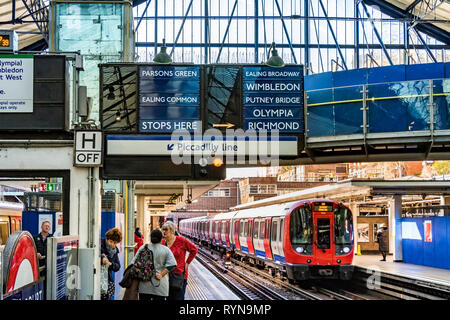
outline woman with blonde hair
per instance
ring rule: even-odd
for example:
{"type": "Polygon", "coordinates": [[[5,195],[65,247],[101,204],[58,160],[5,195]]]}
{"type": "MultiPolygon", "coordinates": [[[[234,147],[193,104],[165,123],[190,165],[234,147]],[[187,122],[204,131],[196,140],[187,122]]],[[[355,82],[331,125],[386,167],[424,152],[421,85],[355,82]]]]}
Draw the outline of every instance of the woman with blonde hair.
{"type": "Polygon", "coordinates": [[[169,296],[168,300],[184,300],[187,283],[188,273],[188,267],[195,257],[198,251],[197,247],[184,237],[175,234],[176,230],[176,225],[171,221],[167,221],[162,228],[163,235],[165,239],[165,243],[172,252],[176,260],[177,264],[176,268],[170,273],[171,280],[171,284],[169,287],[169,296]],[[186,253],[190,253],[189,254],[186,260],[186,253]],[[179,285],[175,285],[176,282],[179,285]]]}

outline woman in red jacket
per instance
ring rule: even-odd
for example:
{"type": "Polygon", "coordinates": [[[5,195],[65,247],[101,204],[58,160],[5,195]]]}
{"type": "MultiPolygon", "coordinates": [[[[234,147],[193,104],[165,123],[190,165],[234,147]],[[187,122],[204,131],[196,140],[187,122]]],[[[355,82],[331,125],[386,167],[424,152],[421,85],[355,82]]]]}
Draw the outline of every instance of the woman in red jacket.
{"type": "Polygon", "coordinates": [[[135,256],[136,254],[139,249],[143,244],[143,237],[140,231],[140,230],[139,226],[135,231],[134,240],[136,245],[134,251],[135,256]]]}
{"type": "Polygon", "coordinates": [[[188,240],[181,236],[175,234],[176,228],[175,224],[171,221],[167,221],[162,228],[163,236],[165,239],[165,244],[169,247],[173,254],[177,262],[177,266],[172,272],[176,274],[180,274],[184,273],[184,282],[181,290],[175,291],[169,289],[169,295],[168,300],[184,300],[187,282],[188,274],[188,267],[195,257],[198,251],[198,248],[188,240]],[[186,260],[186,253],[190,254],[186,260]]]}

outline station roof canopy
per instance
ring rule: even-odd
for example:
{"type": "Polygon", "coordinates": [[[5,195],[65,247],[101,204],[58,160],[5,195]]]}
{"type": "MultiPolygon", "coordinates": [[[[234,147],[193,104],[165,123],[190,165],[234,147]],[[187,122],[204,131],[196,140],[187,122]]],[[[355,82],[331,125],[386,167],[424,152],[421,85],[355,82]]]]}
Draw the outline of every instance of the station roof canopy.
{"type": "Polygon", "coordinates": [[[19,50],[23,50],[23,49],[40,51],[43,47],[47,47],[47,42],[46,38],[48,33],[48,1],[38,0],[0,0],[0,29],[5,30],[15,30],[18,36],[18,44],[19,50]]]}
{"type": "Polygon", "coordinates": [[[367,4],[376,7],[384,13],[394,18],[400,19],[405,19],[414,20],[410,27],[416,27],[419,31],[423,32],[444,43],[449,44],[450,32],[450,25],[449,21],[450,11],[450,0],[362,0],[367,4]]]}
{"type": "Polygon", "coordinates": [[[310,199],[327,199],[341,201],[345,199],[357,199],[366,196],[370,196],[377,195],[381,196],[398,195],[450,195],[450,181],[412,180],[361,180],[344,180],[340,182],[299,191],[275,197],[265,199],[237,206],[232,209],[238,210],[252,208],[274,204],[310,199]]]}

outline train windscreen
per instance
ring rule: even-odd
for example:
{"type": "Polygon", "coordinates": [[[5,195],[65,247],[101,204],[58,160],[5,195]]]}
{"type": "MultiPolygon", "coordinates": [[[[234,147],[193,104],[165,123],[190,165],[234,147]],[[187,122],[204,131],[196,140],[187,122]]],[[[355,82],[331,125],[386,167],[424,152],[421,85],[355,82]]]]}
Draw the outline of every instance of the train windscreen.
{"type": "Polygon", "coordinates": [[[312,239],[313,231],[312,224],[313,226],[312,217],[312,211],[304,208],[298,208],[291,214],[290,221],[290,237],[292,245],[303,245],[312,244],[312,239]]]}
{"type": "Polygon", "coordinates": [[[351,245],[353,242],[353,228],[352,215],[349,209],[343,208],[336,208],[335,213],[335,243],[338,245],[351,245]]]}

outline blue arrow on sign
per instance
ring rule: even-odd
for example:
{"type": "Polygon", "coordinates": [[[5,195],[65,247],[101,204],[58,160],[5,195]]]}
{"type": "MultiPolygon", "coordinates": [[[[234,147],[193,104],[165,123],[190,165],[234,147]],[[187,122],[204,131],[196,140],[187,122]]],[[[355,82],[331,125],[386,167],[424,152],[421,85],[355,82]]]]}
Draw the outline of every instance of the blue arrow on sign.
{"type": "Polygon", "coordinates": [[[173,151],[174,145],[175,144],[168,144],[167,146],[167,150],[171,151],[172,149],[173,151]]]}

